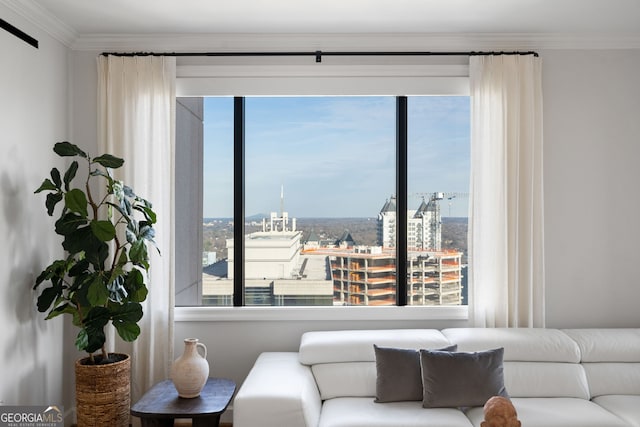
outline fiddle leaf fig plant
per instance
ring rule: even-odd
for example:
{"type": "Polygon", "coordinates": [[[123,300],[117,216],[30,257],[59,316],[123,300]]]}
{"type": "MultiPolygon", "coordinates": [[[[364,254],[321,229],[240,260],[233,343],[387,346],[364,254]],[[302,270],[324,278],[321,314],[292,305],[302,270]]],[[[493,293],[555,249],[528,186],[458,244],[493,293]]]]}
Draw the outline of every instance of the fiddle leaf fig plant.
{"type": "Polygon", "coordinates": [[[156,215],[148,201],[136,195],[132,188],[113,178],[112,169],[120,168],[124,163],[123,159],[107,154],[92,158],[77,146],[68,142],[57,142],[52,149],[61,157],[77,157],[62,175],[55,166],[35,193],[48,192],[45,203],[48,215],[53,216],[58,206],[58,218],[55,224],[55,232],[63,237],[62,246],[66,253],[66,258],[54,261],[37,276],[34,288],[44,287],[37,300],[38,312],[48,312],[46,320],[65,314],[71,314],[74,325],[80,328],[75,344],[78,349],[89,353],[90,363],[97,363],[93,353],[102,350],[101,363],[109,363],[105,345],[105,328],[110,321],[122,339],[129,342],[134,341],[140,334],[139,322],[143,315],[142,304],[147,296],[146,274],[150,266],[149,248],[157,248],[154,242],[156,215]],[[86,179],[76,176],[81,164],[86,170],[86,179]],[[80,182],[79,186],[74,186],[77,177],[80,182]]]}

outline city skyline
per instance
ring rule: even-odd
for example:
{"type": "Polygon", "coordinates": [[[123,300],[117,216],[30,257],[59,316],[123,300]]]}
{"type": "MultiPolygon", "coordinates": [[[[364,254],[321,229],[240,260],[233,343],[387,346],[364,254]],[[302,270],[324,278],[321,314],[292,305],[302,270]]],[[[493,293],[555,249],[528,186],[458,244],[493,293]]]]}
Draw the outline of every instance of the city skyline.
{"type": "MultiPolygon", "coordinates": [[[[395,192],[395,97],[255,97],[246,99],[245,110],[246,120],[245,135],[246,216],[280,211],[280,192],[284,185],[285,209],[296,217],[375,217],[385,203],[395,192]]],[[[416,209],[421,201],[420,194],[436,192],[468,193],[469,169],[469,97],[409,97],[409,140],[409,209],[416,209]]],[[[204,145],[204,201],[203,218],[228,218],[233,216],[233,98],[205,98],[204,145]]],[[[442,202],[442,216],[467,217],[468,203],[465,197],[442,202]]]]}

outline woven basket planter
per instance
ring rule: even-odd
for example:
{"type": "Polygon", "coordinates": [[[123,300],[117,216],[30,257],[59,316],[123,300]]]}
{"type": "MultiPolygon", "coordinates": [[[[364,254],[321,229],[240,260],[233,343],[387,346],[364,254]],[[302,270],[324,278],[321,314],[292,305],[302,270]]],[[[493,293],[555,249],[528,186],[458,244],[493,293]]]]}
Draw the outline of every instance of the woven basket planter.
{"type": "Polygon", "coordinates": [[[117,357],[119,361],[107,364],[90,365],[84,364],[89,358],[79,359],[75,364],[77,427],[128,427],[130,420],[130,357],[125,354],[109,354],[117,357]]]}

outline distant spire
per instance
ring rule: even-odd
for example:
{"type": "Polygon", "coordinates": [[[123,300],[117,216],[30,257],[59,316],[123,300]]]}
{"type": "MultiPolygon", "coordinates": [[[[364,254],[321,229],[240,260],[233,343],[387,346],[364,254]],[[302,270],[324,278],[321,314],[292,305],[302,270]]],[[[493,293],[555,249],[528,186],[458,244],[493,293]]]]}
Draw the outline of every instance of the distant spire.
{"type": "Polygon", "coordinates": [[[281,216],[284,216],[284,187],[282,183],[281,185],[281,199],[280,204],[281,212],[281,216]]]}
{"type": "Polygon", "coordinates": [[[391,195],[391,198],[386,200],[386,201],[380,212],[381,213],[395,212],[396,210],[396,199],[395,195],[391,195]]]}

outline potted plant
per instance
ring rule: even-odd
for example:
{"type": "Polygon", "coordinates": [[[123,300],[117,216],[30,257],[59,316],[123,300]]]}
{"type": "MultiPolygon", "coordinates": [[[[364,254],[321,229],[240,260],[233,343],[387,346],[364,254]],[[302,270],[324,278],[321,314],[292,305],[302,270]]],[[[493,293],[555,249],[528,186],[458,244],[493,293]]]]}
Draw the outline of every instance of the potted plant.
{"type": "Polygon", "coordinates": [[[79,328],[75,343],[77,349],[90,353],[87,357],[76,362],[76,396],[78,425],[129,425],[130,388],[130,361],[128,355],[108,354],[105,348],[105,328],[110,322],[124,341],[133,342],[140,334],[139,322],[143,315],[141,303],[147,298],[146,274],[149,268],[149,247],[155,247],[153,225],[156,221],[156,215],[148,201],[136,195],[130,187],[113,178],[111,170],[123,166],[124,160],[108,154],[92,158],[77,146],[68,142],[54,144],[53,151],[63,157],[78,157],[69,166],[63,176],[55,166],[36,192],[48,191],[45,204],[49,217],[60,207],[54,231],[63,237],[62,245],[67,257],[54,261],[42,271],[36,280],[34,288],[43,288],[37,300],[38,312],[48,312],[46,320],[65,314],[72,315],[73,324],[79,328]],[[86,174],[76,175],[80,167],[78,160],[86,167],[86,174]],[[82,182],[79,186],[74,186],[76,178],[82,182]]]}

